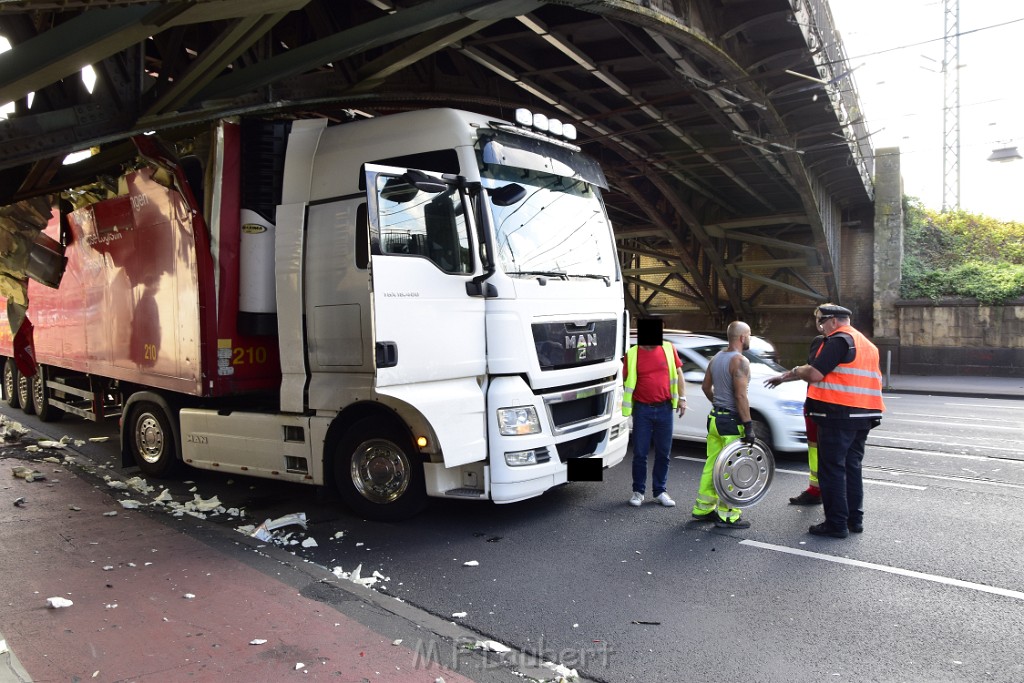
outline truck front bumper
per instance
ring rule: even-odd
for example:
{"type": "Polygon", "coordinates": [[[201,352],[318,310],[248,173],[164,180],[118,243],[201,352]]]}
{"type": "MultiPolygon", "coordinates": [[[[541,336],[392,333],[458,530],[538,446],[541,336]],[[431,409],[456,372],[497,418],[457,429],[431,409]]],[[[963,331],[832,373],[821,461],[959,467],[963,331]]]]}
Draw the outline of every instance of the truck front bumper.
{"type": "MultiPolygon", "coordinates": [[[[567,467],[559,458],[553,457],[551,461],[534,465],[511,467],[497,460],[504,455],[498,455],[490,470],[491,476],[490,488],[492,501],[499,504],[515,502],[538,496],[554,487],[568,482],[567,467]]],[[[619,464],[624,458],[627,452],[629,431],[627,420],[616,421],[608,431],[608,435],[593,455],[586,457],[601,459],[603,468],[608,468],[619,464]]]]}

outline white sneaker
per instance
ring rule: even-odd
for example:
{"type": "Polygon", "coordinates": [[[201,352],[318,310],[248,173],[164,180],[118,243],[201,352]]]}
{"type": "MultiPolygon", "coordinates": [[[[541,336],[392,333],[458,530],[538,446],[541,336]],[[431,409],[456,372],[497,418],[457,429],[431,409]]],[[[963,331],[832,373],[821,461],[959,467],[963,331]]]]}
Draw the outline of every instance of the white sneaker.
{"type": "Polygon", "coordinates": [[[655,497],[655,500],[663,506],[668,507],[672,507],[676,505],[675,501],[666,493],[668,492],[663,492],[663,493],[655,497]]]}
{"type": "Polygon", "coordinates": [[[644,494],[634,491],[629,501],[629,505],[637,507],[641,506],[644,498],[644,494]]]}

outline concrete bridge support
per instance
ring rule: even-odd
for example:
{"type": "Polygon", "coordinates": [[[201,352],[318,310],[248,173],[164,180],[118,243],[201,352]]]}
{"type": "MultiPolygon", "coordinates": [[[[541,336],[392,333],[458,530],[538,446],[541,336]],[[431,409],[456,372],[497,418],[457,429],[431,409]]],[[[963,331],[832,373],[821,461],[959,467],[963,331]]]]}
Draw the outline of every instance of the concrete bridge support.
{"type": "Polygon", "coordinates": [[[901,273],[903,254],[903,186],[900,168],[900,149],[893,147],[877,149],[875,161],[874,276],[873,321],[874,341],[880,350],[882,371],[886,372],[890,357],[893,372],[898,372],[898,353],[900,341],[899,319],[896,304],[900,297],[901,273]]]}

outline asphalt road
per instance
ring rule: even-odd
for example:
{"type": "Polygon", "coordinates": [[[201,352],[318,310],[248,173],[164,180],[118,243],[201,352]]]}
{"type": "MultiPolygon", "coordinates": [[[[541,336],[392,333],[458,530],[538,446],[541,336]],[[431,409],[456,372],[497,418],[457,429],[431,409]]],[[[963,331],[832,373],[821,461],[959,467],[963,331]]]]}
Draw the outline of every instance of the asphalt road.
{"type": "MultiPolygon", "coordinates": [[[[771,492],[746,514],[753,528],[735,532],[688,520],[703,460],[702,446],[677,442],[668,485],[679,506],[665,509],[649,501],[639,509],[626,505],[630,490],[629,462],[606,472],[605,482],[572,484],[530,501],[504,506],[456,501],[436,501],[419,517],[396,525],[364,521],[350,516],[329,493],[303,487],[190,470],[185,480],[148,483],[167,486],[178,500],[217,495],[225,507],[243,507],[244,517],[212,516],[211,522],[233,526],[305,511],[316,547],[291,546],[296,554],[320,565],[388,577],[374,587],[438,615],[449,617],[490,638],[578,669],[585,677],[602,681],[756,680],[761,681],[1024,680],[1019,642],[1024,626],[1024,527],[1019,514],[1024,498],[1024,403],[1018,401],[888,394],[886,419],[871,435],[865,464],[866,498],[865,533],[842,540],[811,537],[806,528],[820,519],[820,508],[791,507],[786,502],[806,485],[806,462],[780,459],[771,492]]],[[[4,407],[3,412],[44,434],[85,439],[114,430],[73,420],[44,424],[4,407]]],[[[100,464],[116,464],[115,440],[105,444],[87,443],[77,449],[100,464]]]]}

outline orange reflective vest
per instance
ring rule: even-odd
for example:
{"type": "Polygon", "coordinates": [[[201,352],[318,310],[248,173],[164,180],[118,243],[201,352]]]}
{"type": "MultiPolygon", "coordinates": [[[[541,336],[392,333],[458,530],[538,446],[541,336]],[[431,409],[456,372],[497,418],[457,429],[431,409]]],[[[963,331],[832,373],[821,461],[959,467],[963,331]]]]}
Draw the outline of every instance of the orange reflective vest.
{"type": "Polygon", "coordinates": [[[854,361],[839,364],[819,382],[809,384],[807,394],[808,398],[832,404],[875,411],[879,416],[884,409],[882,397],[882,379],[879,367],[879,355],[877,347],[861,333],[849,325],[844,325],[836,329],[830,336],[839,333],[845,333],[853,339],[856,351],[854,361]]]}
{"type": "MultiPolygon", "coordinates": [[[[638,346],[633,346],[626,353],[627,365],[627,376],[624,381],[624,391],[622,409],[623,416],[627,417],[631,415],[633,408],[633,401],[632,397],[637,381],[637,362],[638,346]]],[[[677,370],[673,348],[671,342],[663,342],[662,347],[666,357],[668,369],[668,378],[670,386],[671,402],[673,409],[678,409],[678,397],[677,370]]]]}

